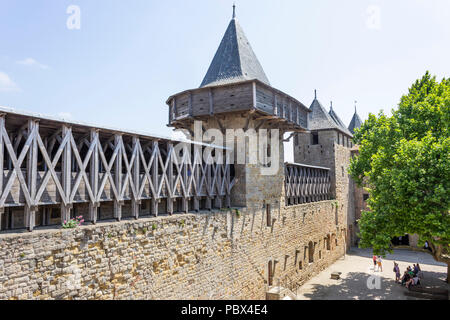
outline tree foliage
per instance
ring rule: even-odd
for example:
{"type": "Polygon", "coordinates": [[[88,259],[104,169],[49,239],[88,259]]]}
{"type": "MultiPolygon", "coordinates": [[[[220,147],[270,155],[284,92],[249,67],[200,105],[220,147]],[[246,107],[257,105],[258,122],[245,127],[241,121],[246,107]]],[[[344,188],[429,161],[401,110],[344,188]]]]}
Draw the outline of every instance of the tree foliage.
{"type": "Polygon", "coordinates": [[[450,140],[449,134],[450,116],[450,79],[443,79],[440,83],[427,72],[424,76],[413,84],[408,93],[402,97],[397,109],[392,111],[392,116],[388,116],[381,112],[377,116],[370,113],[369,118],[355,134],[355,143],[359,145],[359,155],[352,160],[350,167],[350,174],[357,183],[366,187],[371,195],[368,201],[369,211],[363,212],[359,222],[361,242],[361,247],[372,247],[376,253],[383,254],[389,249],[392,237],[402,236],[406,234],[418,234],[421,246],[426,240],[431,245],[435,259],[450,264],[449,247],[450,241],[450,140]]]}

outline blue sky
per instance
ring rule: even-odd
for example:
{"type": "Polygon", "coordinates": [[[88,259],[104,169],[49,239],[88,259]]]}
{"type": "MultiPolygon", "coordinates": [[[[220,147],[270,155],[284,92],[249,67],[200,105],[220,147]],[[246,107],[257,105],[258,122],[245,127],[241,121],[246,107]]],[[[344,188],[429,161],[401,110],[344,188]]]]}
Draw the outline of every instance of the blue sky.
{"type": "MultiPolygon", "coordinates": [[[[70,119],[103,125],[170,135],[172,130],[166,127],[167,115],[166,99],[172,94],[185,89],[199,87],[231,17],[233,0],[173,1],[129,0],[40,0],[36,1],[14,0],[0,0],[0,105],[50,115],[60,115],[70,119]],[[78,5],[81,11],[81,29],[69,30],[65,24],[70,15],[65,12],[70,5],[78,5]]],[[[358,101],[358,112],[365,119],[369,112],[377,113],[381,108],[388,111],[396,105],[413,81],[429,70],[439,78],[450,77],[450,0],[340,0],[301,1],[297,0],[237,0],[237,17],[273,86],[288,93],[309,106],[316,88],[323,105],[328,107],[332,99],[334,108],[345,123],[349,123],[354,111],[354,100],[358,101]]]]}

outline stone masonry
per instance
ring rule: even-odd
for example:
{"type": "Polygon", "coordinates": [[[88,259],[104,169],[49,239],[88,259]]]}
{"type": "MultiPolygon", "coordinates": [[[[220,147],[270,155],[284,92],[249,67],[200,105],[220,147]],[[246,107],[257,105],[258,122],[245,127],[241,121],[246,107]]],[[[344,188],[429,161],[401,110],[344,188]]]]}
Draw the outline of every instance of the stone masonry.
{"type": "Polygon", "coordinates": [[[0,299],[264,299],[268,280],[268,261],[274,262],[274,283],[287,275],[300,284],[338,259],[344,252],[343,226],[335,224],[335,206],[332,200],[276,209],[273,213],[275,220],[272,227],[267,227],[266,214],[262,211],[239,210],[239,214],[221,211],[161,217],[101,224],[96,226],[86,226],[71,230],[40,230],[27,234],[3,234],[0,240],[0,299]],[[309,262],[308,244],[313,243],[313,262],[309,262]],[[327,243],[327,237],[334,240],[327,243]]]}

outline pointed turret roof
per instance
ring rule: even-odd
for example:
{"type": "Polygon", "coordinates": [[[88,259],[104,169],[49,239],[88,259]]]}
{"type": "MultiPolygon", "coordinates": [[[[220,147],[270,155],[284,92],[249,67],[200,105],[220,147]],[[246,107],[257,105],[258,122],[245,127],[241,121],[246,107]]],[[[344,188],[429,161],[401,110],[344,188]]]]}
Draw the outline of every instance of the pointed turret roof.
{"type": "Polygon", "coordinates": [[[348,129],[343,122],[336,113],[333,109],[332,104],[331,104],[329,113],[330,117],[331,117],[338,127],[346,133],[350,135],[352,135],[352,134],[348,129]]]}
{"type": "Polygon", "coordinates": [[[200,87],[211,86],[256,79],[270,86],[270,84],[262,67],[252,49],[244,33],[235,16],[235,12],[233,7],[233,16],[230,22],[223,38],[209,68],[202,82],[200,87]]]}
{"type": "Polygon", "coordinates": [[[338,130],[348,135],[352,136],[352,135],[345,126],[341,125],[342,121],[339,118],[334,111],[327,112],[325,108],[322,105],[317,98],[316,94],[315,97],[310,107],[311,112],[309,115],[309,123],[308,130],[318,130],[333,129],[338,130]]]}
{"type": "Polygon", "coordinates": [[[355,133],[355,129],[359,129],[360,128],[362,124],[362,120],[361,119],[357,113],[356,106],[355,108],[355,112],[348,128],[351,133],[353,134],[355,133]]]}

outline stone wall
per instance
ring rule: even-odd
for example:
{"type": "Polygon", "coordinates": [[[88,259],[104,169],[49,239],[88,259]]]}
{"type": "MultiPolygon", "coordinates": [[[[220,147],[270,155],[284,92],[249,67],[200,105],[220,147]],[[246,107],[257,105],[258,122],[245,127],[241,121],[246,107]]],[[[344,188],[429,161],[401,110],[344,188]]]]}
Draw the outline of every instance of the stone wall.
{"type": "Polygon", "coordinates": [[[294,145],[294,162],[311,165],[322,166],[330,168],[331,182],[332,187],[331,189],[332,197],[336,199],[336,218],[340,224],[346,225],[343,231],[346,237],[348,247],[352,246],[352,239],[356,238],[356,233],[355,219],[356,215],[355,210],[355,201],[354,185],[348,173],[352,153],[348,139],[344,140],[342,134],[335,130],[323,130],[315,132],[318,134],[318,144],[312,144],[312,135],[309,133],[300,133],[295,140],[294,145]]]}
{"type": "Polygon", "coordinates": [[[264,209],[253,211],[242,209],[238,213],[221,211],[188,214],[112,222],[80,227],[72,230],[36,230],[30,233],[0,235],[0,299],[264,299],[268,280],[268,265],[271,261],[275,266],[273,278],[274,283],[287,276],[300,284],[332,263],[344,254],[343,222],[336,226],[334,200],[288,207],[280,206],[271,210],[272,227],[267,225],[268,214],[264,209]],[[313,250],[310,264],[309,247],[313,250]]]}

